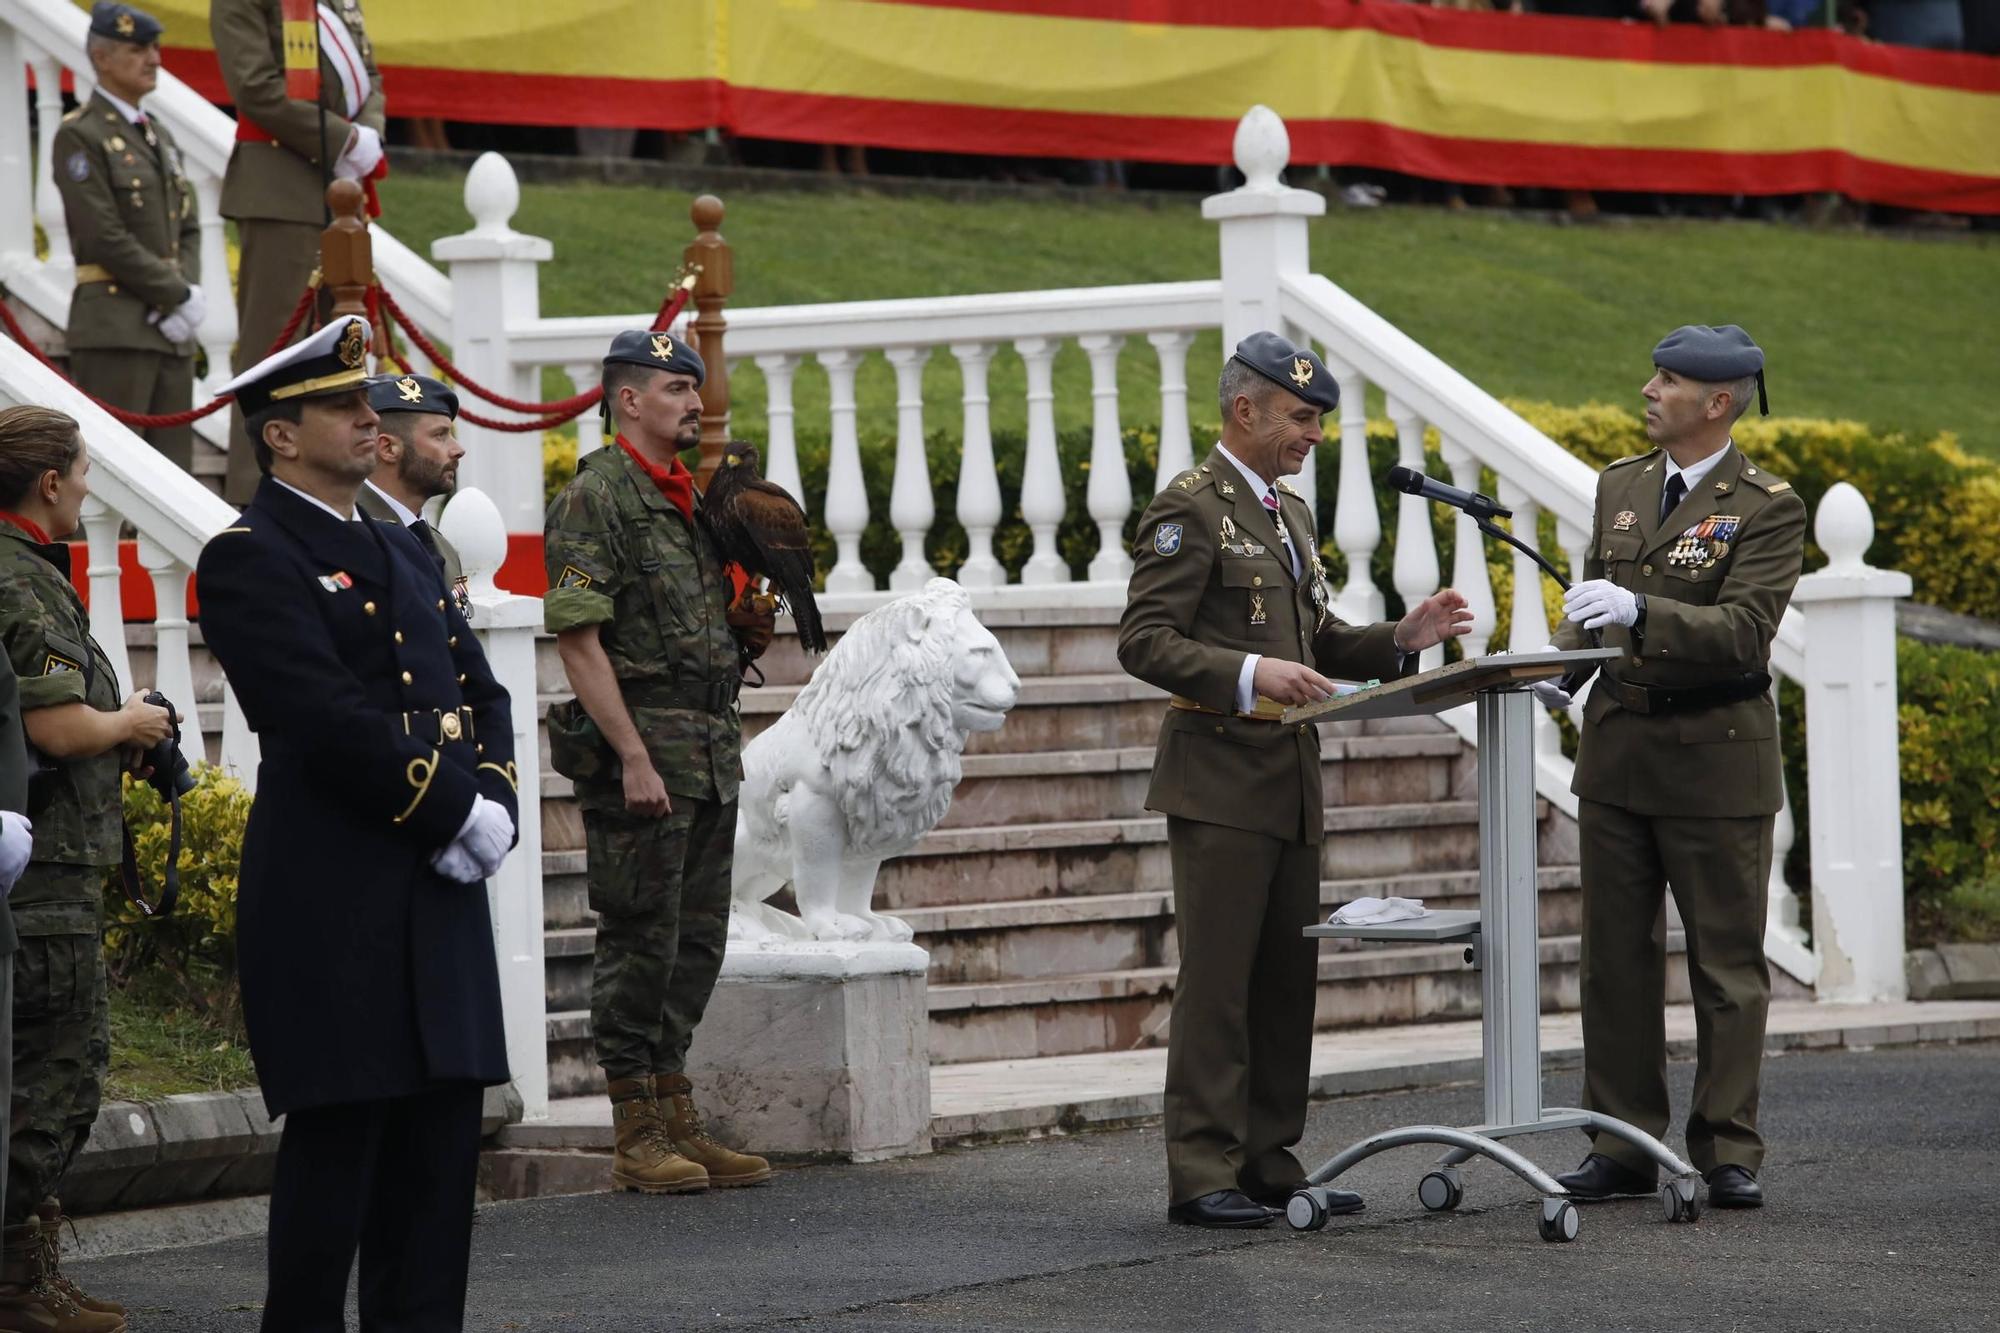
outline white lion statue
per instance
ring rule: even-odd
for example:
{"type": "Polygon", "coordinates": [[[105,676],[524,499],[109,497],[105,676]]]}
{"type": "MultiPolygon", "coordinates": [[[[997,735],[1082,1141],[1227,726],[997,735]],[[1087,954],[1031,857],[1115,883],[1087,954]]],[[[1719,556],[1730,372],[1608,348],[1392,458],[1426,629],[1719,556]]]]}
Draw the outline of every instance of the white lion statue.
{"type": "Polygon", "coordinates": [[[744,748],[729,936],[744,942],[784,939],[908,941],[913,933],[905,922],[871,910],[879,865],[914,846],[945,814],[962,773],[961,756],[970,732],[998,730],[1017,698],[1020,683],[996,638],[974,617],[966,591],[950,579],[934,578],[922,589],[861,616],[825,657],[788,712],[744,748]],[[790,883],[801,915],[788,915],[764,901],[790,883]]]}

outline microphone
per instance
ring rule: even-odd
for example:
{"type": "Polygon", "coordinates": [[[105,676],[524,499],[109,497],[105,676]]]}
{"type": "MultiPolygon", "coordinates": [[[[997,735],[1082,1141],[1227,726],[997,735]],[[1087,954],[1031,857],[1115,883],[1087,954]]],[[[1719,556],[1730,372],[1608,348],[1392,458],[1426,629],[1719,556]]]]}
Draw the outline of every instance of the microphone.
{"type": "Polygon", "coordinates": [[[1512,516],[1512,511],[1486,495],[1462,490],[1429,478],[1422,472],[1400,466],[1390,468],[1383,478],[1389,487],[1407,494],[1416,495],[1457,508],[1478,519],[1512,516]]]}

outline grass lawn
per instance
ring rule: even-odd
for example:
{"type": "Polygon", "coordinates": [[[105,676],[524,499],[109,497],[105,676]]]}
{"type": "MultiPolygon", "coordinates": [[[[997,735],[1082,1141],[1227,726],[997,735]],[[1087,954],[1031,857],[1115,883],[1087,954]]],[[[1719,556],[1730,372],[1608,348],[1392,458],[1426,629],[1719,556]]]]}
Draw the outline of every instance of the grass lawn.
{"type": "Polygon", "coordinates": [[[256,1077],[242,1032],[201,1017],[188,1008],[168,1008],[140,997],[132,989],[113,986],[110,1001],[111,1055],[104,1100],[148,1101],[179,1093],[230,1090],[256,1086],[256,1077]]]}
{"type": "MultiPolygon", "coordinates": [[[[1312,228],[1313,265],[1494,394],[1575,405],[1592,400],[1634,406],[1657,337],[1682,322],[1743,323],[1768,351],[1773,408],[1782,415],[1856,418],[1881,428],[1957,431],[1972,450],[2000,457],[2000,238],[1934,239],[1744,223],[1652,222],[1573,227],[1504,215],[1416,208],[1346,211],[1337,206],[1312,228]]],[[[1198,199],[954,200],[813,192],[732,193],[723,230],[736,249],[736,305],[750,306],[1207,278],[1217,272],[1215,229],[1199,216],[1198,199]]],[[[555,316],[655,309],[690,234],[689,195],[657,188],[575,183],[524,185],[515,227],[553,240],[556,258],[542,269],[542,310],[555,316]]],[[[384,183],[385,224],[422,254],[434,238],[468,228],[459,176],[399,173],[384,183]]],[[[1153,350],[1140,339],[1127,344],[1120,369],[1121,411],[1127,425],[1154,425],[1160,413],[1153,350]]],[[[865,362],[860,388],[864,439],[894,436],[894,382],[889,367],[877,356],[865,362]]],[[[1059,426],[1086,426],[1090,417],[1088,364],[1070,345],[1056,367],[1059,426]]],[[[941,348],[926,372],[927,426],[957,426],[957,366],[941,348]]],[[[1024,378],[1011,350],[995,361],[994,429],[1022,429],[1024,378]]],[[[800,433],[825,434],[825,379],[816,366],[805,367],[796,389],[800,433]]],[[[733,381],[741,431],[762,437],[763,377],[746,364],[733,381]]],[[[1221,353],[1211,334],[1190,354],[1194,420],[1214,420],[1201,386],[1221,353]]]]}

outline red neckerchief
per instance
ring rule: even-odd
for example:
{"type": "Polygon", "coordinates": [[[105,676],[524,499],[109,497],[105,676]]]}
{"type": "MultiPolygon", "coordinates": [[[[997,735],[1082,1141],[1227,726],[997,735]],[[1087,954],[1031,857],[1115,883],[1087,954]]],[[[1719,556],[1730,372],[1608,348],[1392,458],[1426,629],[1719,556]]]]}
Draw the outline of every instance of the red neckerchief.
{"type": "Polygon", "coordinates": [[[45,530],[31,520],[10,511],[0,511],[0,520],[10,523],[20,529],[40,545],[51,545],[52,540],[45,530]]]}
{"type": "Polygon", "coordinates": [[[693,523],[692,512],[693,483],[692,474],[676,456],[669,467],[662,468],[653,463],[621,435],[616,439],[632,460],[655,484],[660,491],[681,513],[688,522],[693,523]]]}

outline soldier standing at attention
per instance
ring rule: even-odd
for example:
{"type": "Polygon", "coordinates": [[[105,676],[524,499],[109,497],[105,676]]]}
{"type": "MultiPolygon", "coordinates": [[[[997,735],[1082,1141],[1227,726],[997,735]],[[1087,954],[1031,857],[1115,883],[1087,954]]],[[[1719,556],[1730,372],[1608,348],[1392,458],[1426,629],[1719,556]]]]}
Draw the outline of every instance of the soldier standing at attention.
{"type": "Polygon", "coordinates": [[[463,614],[470,612],[466,584],[457,552],[421,514],[427,500],[454,494],[463,447],[454,433],[459,401],[454,391],[431,377],[379,375],[368,381],[370,406],[381,420],[375,446],[378,466],[357,496],[357,505],[368,518],[405,525],[435,564],[463,614]]]}
{"type": "Polygon", "coordinates": [[[766,1181],[772,1172],[765,1159],[730,1150],[704,1133],[683,1062],[718,975],[727,936],[740,763],[739,639],[755,653],[768,644],[774,616],[733,610],[730,578],[705,526],[691,475],[677,454],[699,443],[703,362],[692,348],[665,333],[634,331],[616,336],[603,363],[604,410],[617,442],[589,455],[547,511],[545,626],[554,633],[575,700],[550,710],[551,764],[573,780],[585,823],[589,904],[598,915],[592,987],[592,1034],[613,1105],[616,1184],[644,1193],[677,1193],[766,1181]]]}
{"type": "Polygon", "coordinates": [[[229,385],[251,420],[264,480],[238,522],[205,545],[195,572],[202,630],[261,744],[256,796],[242,844],[238,913],[238,970],[249,1042],[268,1114],[285,1118],[271,1191],[263,1329],[270,1333],[339,1333],[357,1252],[360,1323],[365,1329],[459,1329],[463,1322],[484,1088],[509,1079],[486,881],[515,842],[517,800],[510,699],[418,541],[398,525],[360,520],[354,498],[376,465],[377,421],[365,391],[366,321],[344,318],[254,367],[229,385]]]}
{"type": "MultiPolygon", "coordinates": [[[[1318,920],[1323,818],[1319,733],[1312,723],[1284,728],[1275,718],[1282,705],[1313,702],[1335,693],[1324,672],[1356,679],[1390,678],[1415,669],[1418,652],[1466,631],[1472,617],[1462,596],[1447,588],[1422,601],[1399,622],[1352,628],[1331,614],[1311,503],[1282,479],[1305,468],[1322,437],[1321,416],[1338,405],[1338,386],[1314,353],[1267,331],[1243,339],[1219,378],[1222,440],[1206,459],[1157,496],[1141,519],[1117,653],[1128,673],[1174,694],[1161,728],[1147,808],[1166,814],[1181,965],[1173,998],[1165,1104],[1171,1221],[1209,1227],[1262,1227],[1306,1175],[1291,1149],[1304,1130],[1316,979],[1314,942],[1301,933],[1318,920]]],[[[1357,1211],[1360,1196],[1334,1191],[1333,1212],[1357,1211]]]]}
{"type": "MultiPolygon", "coordinates": [[[[1664,1029],[1665,954],[1659,920],[1669,884],[1682,919],[1697,1028],[1697,1071],[1686,1133],[1689,1158],[1704,1175],[1714,1207],[1758,1207],[1764,1146],[1755,1123],[1770,982],[1763,946],[1775,815],[1782,802],[1782,766],[1770,689],[1769,649],[1802,567],[1806,508],[1789,484],[1746,459],[1729,434],[1755,394],[1762,401],[1764,355],[1742,328],[1680,327],[1654,348],[1655,373],[1644,387],[1646,433],[1659,449],[1613,463],[1601,475],[1584,577],[1569,590],[1555,647],[1582,648],[1588,629],[1629,655],[1607,661],[1585,707],[1575,773],[1583,889],[1580,989],[1585,1052],[1584,1104],[1663,1139],[1670,1121],[1664,1029]]],[[[1581,1167],[1558,1180],[1578,1200],[1655,1193],[1656,1164],[1615,1136],[1599,1135],[1581,1167]]],[[[1554,681],[1533,688],[1551,706],[1566,707],[1571,697],[1554,681]]]]}
{"type": "MultiPolygon", "coordinates": [[[[181,154],[166,126],[144,113],[139,103],[157,86],[162,26],[154,17],[122,4],[97,3],[92,11],[87,48],[97,86],[89,100],[64,117],[51,149],[54,177],[62,198],[77,271],[67,330],[71,376],[87,394],[126,411],[154,415],[184,412],[192,406],[196,333],[204,317],[196,193],[185,176],[181,154]]],[[[193,463],[191,425],[142,431],[153,446],[185,471],[193,463]]]]}
{"type": "MultiPolygon", "coordinates": [[[[319,260],[320,238],[326,222],[325,188],[332,177],[371,178],[383,168],[384,97],[358,0],[329,0],[317,9],[315,66],[309,50],[299,83],[317,86],[317,98],[301,97],[289,90],[282,0],[211,0],[210,27],[216,57],[237,116],[236,143],[225,172],[219,211],[237,223],[240,251],[236,292],[240,334],[233,366],[240,373],[265,357],[295,308],[319,260]]],[[[232,504],[246,504],[258,488],[260,473],[240,406],[234,409],[224,495],[232,504]]]]}
{"type": "Polygon", "coordinates": [[[32,859],[7,901],[18,938],[10,1156],[0,1247],[0,1330],[118,1333],[125,1328],[122,1306],[84,1296],[59,1270],[60,1184],[97,1117],[108,1058],[108,1003],[102,947],[102,893],[106,872],[120,861],[123,818],[121,775],[171,732],[171,715],[136,692],[120,704],[119,683],[107,657],[90,635],[88,615],[70,579],[70,537],[88,493],[89,456],[74,419],[48,408],[18,406],[0,410],[0,637],[19,683],[23,731],[42,767],[29,788],[28,816],[34,821],[32,859]]]}

